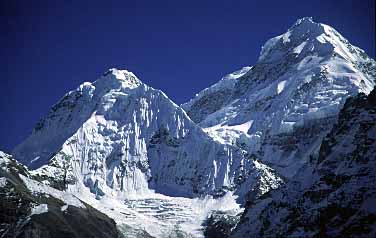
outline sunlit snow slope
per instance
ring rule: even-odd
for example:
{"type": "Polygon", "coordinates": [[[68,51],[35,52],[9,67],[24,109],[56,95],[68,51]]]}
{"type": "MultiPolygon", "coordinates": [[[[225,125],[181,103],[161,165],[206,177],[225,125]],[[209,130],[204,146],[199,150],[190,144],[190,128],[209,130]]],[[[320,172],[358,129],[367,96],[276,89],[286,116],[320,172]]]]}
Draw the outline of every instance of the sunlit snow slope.
{"type": "MultiPolygon", "coordinates": [[[[271,168],[255,160],[238,147],[217,142],[209,136],[186,115],[185,111],[171,101],[165,94],[142,83],[135,75],[125,70],[111,69],[93,83],[84,83],[76,89],[66,94],[37,125],[30,136],[14,150],[13,154],[16,159],[33,169],[32,173],[44,179],[44,183],[59,189],[68,189],[85,201],[114,218],[118,223],[127,223],[133,219],[126,219],[117,213],[112,216],[111,209],[107,209],[95,200],[108,201],[113,205],[120,201],[121,207],[127,206],[125,202],[134,199],[149,199],[157,196],[184,197],[189,198],[210,195],[216,197],[235,192],[241,202],[252,187],[258,195],[278,186],[282,181],[271,168]],[[95,199],[85,195],[88,191],[92,193],[95,199]]],[[[189,225],[179,224],[194,220],[198,230],[206,216],[200,215],[200,219],[191,211],[191,218],[182,222],[179,217],[185,215],[171,210],[170,219],[162,220],[169,227],[177,224],[188,229],[189,225]]],[[[162,230],[151,223],[145,229],[156,236],[162,230]]],[[[158,221],[152,208],[148,214],[148,218],[158,221]]],[[[139,216],[142,211],[134,210],[140,219],[135,221],[140,225],[145,218],[139,216]]],[[[161,202],[164,205],[170,198],[161,202]]],[[[232,196],[233,203],[236,196],[232,196]]],[[[177,207],[179,203],[170,207],[177,207]]],[[[152,205],[158,206],[159,202],[152,205]]]]}

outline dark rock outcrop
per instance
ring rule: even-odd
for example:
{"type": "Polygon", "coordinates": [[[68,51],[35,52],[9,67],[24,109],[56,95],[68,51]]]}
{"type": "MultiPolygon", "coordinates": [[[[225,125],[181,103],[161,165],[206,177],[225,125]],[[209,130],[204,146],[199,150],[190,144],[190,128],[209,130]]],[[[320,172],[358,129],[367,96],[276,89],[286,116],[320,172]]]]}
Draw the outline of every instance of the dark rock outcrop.
{"type": "Polygon", "coordinates": [[[26,186],[21,177],[24,176],[30,179],[37,179],[28,172],[27,168],[15,161],[12,157],[1,152],[0,157],[0,177],[1,181],[0,192],[0,238],[63,238],[67,237],[74,238],[81,238],[85,237],[96,238],[118,238],[122,237],[118,231],[115,223],[111,218],[95,209],[89,205],[82,202],[85,207],[78,207],[66,204],[65,202],[48,194],[38,193],[32,193],[26,186]],[[32,213],[32,208],[42,204],[47,207],[46,211],[39,213],[32,213]]]}

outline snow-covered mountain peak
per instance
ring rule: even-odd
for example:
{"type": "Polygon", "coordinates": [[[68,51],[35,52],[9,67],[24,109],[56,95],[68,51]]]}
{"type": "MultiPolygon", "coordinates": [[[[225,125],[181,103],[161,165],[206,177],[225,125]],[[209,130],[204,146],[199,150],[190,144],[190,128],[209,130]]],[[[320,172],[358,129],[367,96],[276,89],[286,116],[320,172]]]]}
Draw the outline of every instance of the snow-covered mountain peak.
{"type": "Polygon", "coordinates": [[[292,61],[295,59],[299,60],[305,57],[313,55],[324,58],[337,57],[352,62],[366,59],[364,51],[350,44],[343,36],[330,26],[320,23],[315,23],[311,17],[305,17],[298,20],[283,34],[270,39],[263,45],[258,62],[259,63],[274,63],[288,60],[292,61]]]}
{"type": "Polygon", "coordinates": [[[301,158],[309,158],[303,153],[315,149],[321,138],[329,129],[346,98],[359,92],[367,94],[371,91],[375,83],[376,67],[375,61],[367,56],[362,50],[352,45],[333,28],[321,23],[316,23],[310,18],[303,18],[298,20],[286,33],[268,40],[263,47],[258,62],[239,77],[233,78],[230,85],[223,79],[209,88],[205,89],[183,106],[190,118],[201,126],[211,136],[218,141],[229,144],[235,144],[251,153],[255,153],[266,160],[273,158],[270,162],[277,164],[283,168],[279,172],[285,172],[289,166],[296,172],[296,167],[305,163],[305,159],[296,159],[296,155],[301,153],[301,158]],[[307,148],[284,148],[284,146],[297,138],[301,141],[306,140],[307,148]],[[301,131],[310,130],[313,137],[303,138],[301,131]]]}
{"type": "Polygon", "coordinates": [[[104,74],[104,76],[111,76],[112,78],[116,78],[116,79],[125,81],[128,80],[132,80],[136,79],[138,80],[134,73],[131,72],[127,70],[123,70],[115,68],[109,68],[104,74]]]}
{"type": "Polygon", "coordinates": [[[136,76],[136,75],[129,71],[125,70],[120,70],[115,68],[111,68],[103,74],[104,75],[92,84],[98,89],[96,90],[101,91],[102,88],[107,89],[114,89],[123,88],[123,89],[127,88],[132,89],[137,87],[141,85],[142,83],[136,76]]]}
{"type": "MultiPolygon", "coordinates": [[[[262,175],[263,168],[258,167],[237,147],[219,143],[209,136],[187,116],[184,110],[174,103],[161,91],[150,87],[138,80],[134,74],[124,70],[111,69],[93,83],[84,83],[76,89],[69,92],[51,109],[48,115],[39,122],[30,136],[13,150],[14,157],[28,166],[52,177],[64,173],[68,162],[71,167],[69,173],[73,183],[87,186],[100,197],[106,194],[123,197],[133,195],[147,195],[153,190],[167,195],[196,196],[203,194],[222,194],[229,190],[234,190],[247,180],[252,172],[262,175]]],[[[223,80],[239,77],[250,69],[246,68],[223,80]]],[[[244,188],[236,194],[244,197],[244,188]]]]}
{"type": "Polygon", "coordinates": [[[308,31],[312,31],[312,32],[322,29],[323,27],[321,23],[314,22],[313,18],[311,17],[305,17],[298,19],[292,26],[289,30],[296,30],[296,29],[308,31]]]}
{"type": "Polygon", "coordinates": [[[293,27],[296,26],[303,24],[318,24],[314,22],[312,17],[302,17],[304,18],[296,19],[298,20],[294,23],[293,27]]]}
{"type": "MultiPolygon", "coordinates": [[[[289,30],[284,34],[283,43],[294,42],[298,43],[296,42],[306,41],[311,39],[315,39],[318,36],[326,33],[324,24],[314,22],[312,18],[313,17],[306,17],[304,18],[298,19],[293,26],[289,28],[289,30]]],[[[328,28],[332,28],[330,27],[328,26],[328,28]]]]}

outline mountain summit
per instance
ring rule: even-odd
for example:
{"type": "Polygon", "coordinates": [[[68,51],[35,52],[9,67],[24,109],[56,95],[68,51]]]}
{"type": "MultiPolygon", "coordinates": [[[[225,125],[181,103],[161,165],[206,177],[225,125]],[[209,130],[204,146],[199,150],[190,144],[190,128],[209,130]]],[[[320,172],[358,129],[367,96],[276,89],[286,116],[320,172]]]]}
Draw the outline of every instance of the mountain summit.
{"type": "Polygon", "coordinates": [[[273,38],[267,41],[262,48],[259,59],[260,63],[269,63],[284,59],[289,56],[294,56],[301,59],[309,55],[316,55],[322,57],[330,57],[337,56],[351,62],[359,61],[359,58],[366,58],[364,51],[352,45],[339,33],[333,28],[324,24],[314,22],[311,16],[297,20],[296,22],[287,32],[279,36],[273,38]]]}
{"type": "Polygon", "coordinates": [[[254,155],[262,161],[270,164],[282,174],[287,177],[293,176],[298,169],[306,163],[310,154],[317,150],[321,140],[330,129],[347,97],[362,92],[367,94],[372,90],[375,83],[375,61],[367,56],[364,51],[352,45],[334,29],[324,24],[313,22],[312,18],[302,18],[297,21],[286,33],[268,40],[262,48],[259,59],[254,66],[243,68],[240,72],[236,72],[226,76],[216,84],[198,93],[196,97],[182,105],[192,120],[197,123],[216,140],[228,144],[234,144],[254,155]]]}

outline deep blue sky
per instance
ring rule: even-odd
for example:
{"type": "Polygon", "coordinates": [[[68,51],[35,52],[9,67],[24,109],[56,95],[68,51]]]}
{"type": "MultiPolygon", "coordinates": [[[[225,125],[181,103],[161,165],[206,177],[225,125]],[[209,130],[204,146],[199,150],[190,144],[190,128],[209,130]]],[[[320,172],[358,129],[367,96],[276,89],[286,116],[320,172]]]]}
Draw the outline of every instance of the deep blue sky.
{"type": "Polygon", "coordinates": [[[132,71],[144,82],[163,91],[173,100],[179,104],[186,101],[200,90],[216,82],[225,74],[245,66],[255,64],[262,44],[268,39],[284,32],[299,18],[306,16],[313,16],[314,20],[331,25],[343,34],[349,41],[365,50],[370,56],[375,57],[375,31],[374,0],[341,0],[305,1],[301,0],[255,1],[143,1],[139,0],[125,1],[59,1],[1,0],[0,5],[1,80],[0,95],[0,149],[9,151],[29,134],[36,122],[48,112],[51,106],[68,91],[75,88],[84,81],[93,81],[111,66],[132,71]]]}

